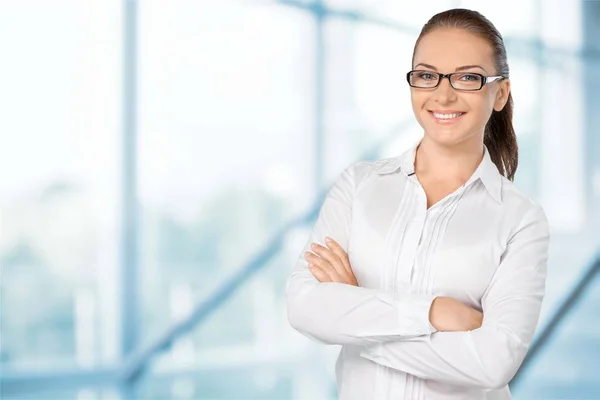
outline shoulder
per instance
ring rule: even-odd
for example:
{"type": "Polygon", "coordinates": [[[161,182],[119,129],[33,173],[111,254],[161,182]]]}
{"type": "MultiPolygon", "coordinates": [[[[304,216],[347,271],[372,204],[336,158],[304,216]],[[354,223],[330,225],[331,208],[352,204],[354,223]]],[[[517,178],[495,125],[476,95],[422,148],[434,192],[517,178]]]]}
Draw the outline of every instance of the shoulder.
{"type": "Polygon", "coordinates": [[[400,165],[400,156],[391,157],[372,160],[362,160],[354,162],[345,168],[341,173],[340,178],[344,176],[351,178],[354,188],[357,189],[364,185],[373,176],[377,176],[387,174],[398,170],[400,165]]]}
{"type": "Polygon", "coordinates": [[[401,156],[395,156],[393,157],[383,158],[371,161],[367,161],[365,160],[356,162],[350,166],[353,167],[355,175],[360,177],[364,177],[373,174],[379,175],[388,173],[393,172],[399,169],[401,162],[401,156]]]}
{"type": "Polygon", "coordinates": [[[504,177],[502,177],[502,195],[503,205],[508,214],[517,222],[517,225],[522,225],[527,222],[535,222],[548,227],[548,222],[546,214],[541,204],[520,189],[511,181],[504,177]]]}

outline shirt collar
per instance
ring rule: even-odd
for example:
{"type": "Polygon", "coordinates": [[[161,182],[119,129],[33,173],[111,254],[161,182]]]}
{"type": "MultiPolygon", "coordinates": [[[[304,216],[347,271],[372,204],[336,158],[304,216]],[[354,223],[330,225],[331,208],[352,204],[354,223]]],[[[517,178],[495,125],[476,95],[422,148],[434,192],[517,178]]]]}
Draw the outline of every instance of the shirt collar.
{"type": "Polygon", "coordinates": [[[475,172],[473,177],[479,178],[482,182],[490,194],[497,202],[502,203],[502,177],[497,167],[491,159],[488,148],[484,144],[484,157],[481,163],[475,172]]]}
{"type": "MultiPolygon", "coordinates": [[[[502,203],[501,188],[502,190],[502,177],[496,166],[491,159],[487,146],[484,145],[484,156],[480,164],[472,176],[464,185],[468,185],[479,178],[489,193],[497,202],[502,203]]],[[[422,137],[407,150],[399,156],[383,159],[375,162],[375,172],[380,175],[391,173],[399,169],[408,176],[414,173],[414,163],[416,155],[416,150],[422,139],[422,137]]]]}

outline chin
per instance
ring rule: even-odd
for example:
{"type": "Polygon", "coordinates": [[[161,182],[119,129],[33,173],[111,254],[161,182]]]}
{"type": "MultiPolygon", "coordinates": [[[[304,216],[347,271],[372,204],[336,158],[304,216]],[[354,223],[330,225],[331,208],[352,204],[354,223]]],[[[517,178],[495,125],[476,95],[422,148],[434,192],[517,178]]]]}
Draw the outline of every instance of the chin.
{"type": "Polygon", "coordinates": [[[429,130],[426,129],[425,133],[429,139],[437,144],[444,146],[452,146],[457,144],[461,142],[468,137],[463,132],[459,132],[455,129],[440,129],[440,127],[430,127],[429,130]]]}

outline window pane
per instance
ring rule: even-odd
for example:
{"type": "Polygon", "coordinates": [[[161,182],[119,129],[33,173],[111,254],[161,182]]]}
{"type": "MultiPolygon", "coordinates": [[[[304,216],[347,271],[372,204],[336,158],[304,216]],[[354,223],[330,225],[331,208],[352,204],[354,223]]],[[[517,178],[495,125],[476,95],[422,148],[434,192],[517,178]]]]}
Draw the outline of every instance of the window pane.
{"type": "Polygon", "coordinates": [[[404,75],[411,69],[412,51],[416,36],[369,24],[359,24],[334,17],[327,23],[325,31],[326,35],[326,103],[327,149],[328,177],[330,181],[346,165],[364,156],[365,152],[373,148],[379,149],[381,157],[390,155],[389,151],[396,150],[390,145],[395,139],[407,144],[423,131],[414,120],[410,99],[410,90],[404,75]]]}
{"type": "Polygon", "coordinates": [[[540,170],[540,158],[541,124],[542,110],[539,104],[541,85],[542,68],[535,59],[525,59],[511,54],[509,49],[509,59],[511,91],[514,102],[513,124],[517,135],[519,147],[519,164],[515,180],[518,187],[534,198],[539,198],[540,192],[539,182],[540,170]]]}
{"type": "Polygon", "coordinates": [[[0,146],[0,170],[7,172],[0,183],[0,212],[3,216],[0,249],[1,336],[0,361],[11,366],[73,364],[89,366],[114,359],[116,352],[114,337],[114,296],[110,291],[115,285],[117,232],[116,228],[119,149],[120,0],[92,2],[27,0],[0,3],[0,47],[5,51],[0,78],[0,106],[4,111],[0,120],[0,132],[7,133],[7,145],[0,146]]]}
{"type": "MultiPolygon", "coordinates": [[[[485,2],[474,0],[459,0],[457,6],[459,7],[472,9],[481,13],[494,24],[506,41],[508,38],[526,38],[530,39],[535,38],[538,33],[541,24],[540,11],[537,7],[538,0],[508,0],[501,3],[491,2],[485,2]]],[[[544,4],[551,3],[551,1],[544,1],[544,4]]]]}
{"type": "Polygon", "coordinates": [[[541,99],[542,115],[542,162],[540,179],[542,191],[541,195],[551,224],[558,232],[576,232],[582,228],[585,221],[584,192],[583,150],[583,100],[581,80],[581,63],[578,59],[564,62],[563,68],[544,68],[542,78],[544,82],[555,82],[551,85],[544,85],[541,99]],[[560,154],[560,162],[557,162],[557,154],[560,154]],[[555,182],[562,182],[558,186],[555,182]]]}
{"type": "Polygon", "coordinates": [[[425,7],[423,2],[384,0],[325,0],[326,4],[334,9],[347,10],[356,10],[362,12],[369,17],[373,17],[388,21],[395,22],[409,29],[409,33],[418,34],[420,30],[430,17],[437,13],[453,7],[457,1],[449,0],[429,0],[425,7]]]}
{"type": "MultiPolygon", "coordinates": [[[[248,262],[286,222],[308,209],[316,194],[313,187],[314,77],[314,28],[311,17],[300,9],[271,4],[231,1],[210,2],[154,0],[143,2],[140,11],[141,44],[140,179],[143,210],[142,225],[142,277],[145,339],[150,338],[189,313],[193,305],[210,294],[229,276],[248,262]]],[[[224,332],[211,341],[228,342],[238,340],[235,332],[224,332]]],[[[204,341],[198,344],[205,348],[217,343],[204,341]]]]}

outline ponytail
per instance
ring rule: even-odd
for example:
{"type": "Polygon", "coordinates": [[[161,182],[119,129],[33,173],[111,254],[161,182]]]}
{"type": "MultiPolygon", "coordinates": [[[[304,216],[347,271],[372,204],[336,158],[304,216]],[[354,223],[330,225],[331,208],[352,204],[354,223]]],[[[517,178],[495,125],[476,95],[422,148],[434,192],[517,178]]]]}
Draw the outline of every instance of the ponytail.
{"type": "Polygon", "coordinates": [[[488,150],[491,158],[501,174],[513,182],[518,164],[518,146],[516,136],[512,122],[513,108],[513,103],[512,94],[509,94],[508,101],[501,111],[493,111],[491,116],[486,125],[484,133],[484,143],[488,150]]]}

